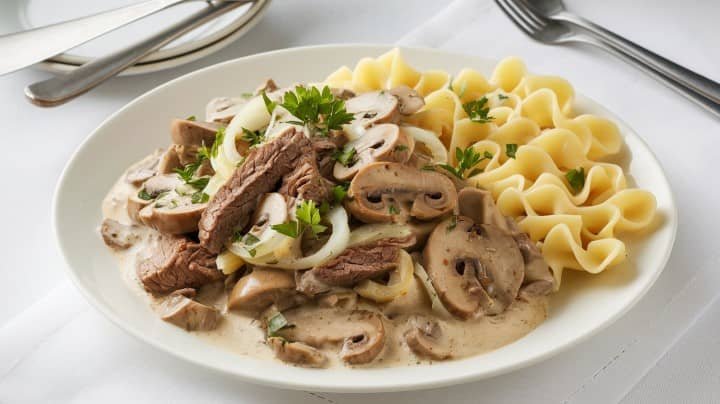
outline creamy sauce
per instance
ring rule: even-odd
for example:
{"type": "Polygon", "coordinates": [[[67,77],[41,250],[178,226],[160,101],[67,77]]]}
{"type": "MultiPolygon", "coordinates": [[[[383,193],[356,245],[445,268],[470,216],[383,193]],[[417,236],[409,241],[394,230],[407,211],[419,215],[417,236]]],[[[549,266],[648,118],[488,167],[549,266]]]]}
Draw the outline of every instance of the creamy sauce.
{"type": "MultiPolygon", "coordinates": [[[[454,359],[476,355],[496,349],[523,337],[545,320],[548,310],[548,297],[542,296],[525,300],[516,300],[500,315],[465,321],[460,320],[433,310],[428,297],[420,281],[416,279],[410,291],[404,295],[385,305],[376,304],[362,299],[358,299],[357,308],[381,312],[385,315],[383,320],[386,336],[383,350],[374,361],[362,367],[379,367],[402,366],[433,363],[413,354],[405,341],[404,334],[409,328],[408,319],[415,314],[438,320],[447,339],[454,359]]],[[[225,287],[221,282],[201,288],[197,297],[197,301],[214,306],[221,311],[223,318],[216,329],[211,331],[193,332],[201,340],[237,354],[271,360],[277,360],[272,350],[264,341],[265,333],[257,319],[250,315],[227,310],[225,287]]],[[[152,230],[143,227],[140,231],[141,240],[127,250],[114,252],[124,279],[128,286],[155,309],[163,301],[145,292],[136,274],[135,268],[137,252],[144,247],[152,230]]],[[[138,192],[137,188],[125,182],[123,175],[113,187],[104,200],[102,208],[104,217],[114,219],[122,223],[132,223],[126,212],[127,196],[138,192]]],[[[346,366],[337,355],[340,345],[321,348],[329,360],[329,367],[346,366]]]]}

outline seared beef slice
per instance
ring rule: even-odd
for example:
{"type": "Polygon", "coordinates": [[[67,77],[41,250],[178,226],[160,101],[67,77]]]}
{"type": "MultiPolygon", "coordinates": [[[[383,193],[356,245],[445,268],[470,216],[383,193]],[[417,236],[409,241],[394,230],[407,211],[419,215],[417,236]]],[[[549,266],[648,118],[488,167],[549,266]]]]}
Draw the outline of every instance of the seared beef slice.
{"type": "Polygon", "coordinates": [[[206,208],[199,223],[199,238],[202,246],[215,253],[219,253],[236,230],[246,226],[260,196],[277,188],[278,182],[295,168],[298,161],[303,154],[312,153],[312,147],[309,139],[292,128],[266,144],[251,150],[243,164],[237,168],[229,180],[222,186],[206,208]]]}
{"type": "Polygon", "coordinates": [[[157,294],[163,294],[185,288],[196,288],[213,281],[221,279],[223,275],[216,267],[216,255],[211,253],[197,243],[183,236],[176,236],[157,233],[159,234],[153,235],[145,249],[138,253],[137,273],[140,280],[147,291],[157,294]]]}

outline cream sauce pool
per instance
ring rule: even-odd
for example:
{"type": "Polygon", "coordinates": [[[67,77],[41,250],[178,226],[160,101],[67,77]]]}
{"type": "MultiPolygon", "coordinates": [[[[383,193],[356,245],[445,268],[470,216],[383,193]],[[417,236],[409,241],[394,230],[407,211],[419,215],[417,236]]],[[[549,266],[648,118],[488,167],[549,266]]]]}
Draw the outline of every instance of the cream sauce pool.
{"type": "MultiPolygon", "coordinates": [[[[409,329],[408,320],[412,315],[420,315],[439,321],[443,334],[448,339],[453,359],[476,355],[496,349],[523,337],[539,325],[547,316],[549,298],[544,296],[534,297],[527,300],[515,300],[503,314],[465,321],[432,310],[428,296],[420,281],[416,279],[413,288],[406,294],[383,306],[359,298],[357,308],[381,312],[385,315],[383,319],[386,336],[384,349],[373,362],[363,367],[382,367],[414,365],[433,362],[414,355],[405,342],[404,333],[409,329]]],[[[217,328],[211,331],[192,332],[201,340],[237,354],[276,361],[273,351],[265,342],[265,332],[260,326],[260,321],[251,315],[227,310],[225,287],[222,283],[205,286],[199,292],[197,300],[221,310],[222,318],[217,328]]],[[[145,246],[151,230],[142,227],[140,241],[127,250],[114,252],[119,268],[128,287],[155,309],[163,301],[145,292],[135,272],[136,253],[145,246]]],[[[114,219],[122,223],[132,223],[126,212],[127,198],[131,193],[138,193],[137,188],[125,182],[123,175],[113,187],[104,200],[102,208],[104,217],[114,219]]],[[[321,348],[329,360],[329,367],[346,366],[338,357],[340,346],[321,348]]],[[[179,328],[177,332],[187,332],[179,328]]]]}

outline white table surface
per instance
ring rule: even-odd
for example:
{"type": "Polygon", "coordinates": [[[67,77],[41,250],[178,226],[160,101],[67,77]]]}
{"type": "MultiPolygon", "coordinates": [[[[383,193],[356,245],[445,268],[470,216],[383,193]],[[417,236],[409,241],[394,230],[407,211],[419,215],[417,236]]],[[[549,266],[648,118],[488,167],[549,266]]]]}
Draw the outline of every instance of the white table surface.
{"type": "MultiPolygon", "coordinates": [[[[0,402],[45,402],[47,398],[36,391],[46,391],[60,402],[111,402],[165,401],[171,396],[142,395],[142,378],[163,368],[168,382],[185,383],[187,392],[173,401],[214,402],[259,402],[358,403],[367,401],[388,402],[522,402],[720,402],[720,294],[720,253],[715,231],[720,224],[717,170],[709,157],[719,157],[720,121],[707,115],[631,67],[588,48],[552,48],[520,40],[514,49],[498,49],[494,35],[521,36],[518,32],[495,31],[490,35],[476,35],[477,41],[470,53],[499,58],[510,53],[525,57],[532,69],[543,72],[545,54],[552,58],[571,56],[583,63],[601,64],[609,76],[586,78],[574,64],[561,71],[581,91],[617,112],[646,139],[664,164],[679,201],[681,223],[676,247],[666,270],[646,298],[617,323],[591,339],[539,365],[487,381],[420,393],[398,393],[368,396],[285,392],[248,385],[202,371],[140,344],[109,323],[78,298],[69,304],[82,318],[95,317],[96,329],[88,330],[87,342],[55,340],[0,378],[0,402]],[[123,397],[102,396],[110,389],[78,384],[58,385],[61,379],[33,380],[32,364],[68,349],[93,349],[93,338],[115,338],[134,355],[125,357],[122,350],[110,356],[116,362],[88,365],[93,358],[79,356],[76,363],[68,363],[77,372],[112,372],[115,365],[137,365],[138,372],[117,374],[117,383],[133,386],[123,397]],[[521,397],[508,395],[520,382],[526,387],[521,397]],[[10,395],[19,388],[28,387],[27,396],[10,395]],[[553,375],[541,370],[551,367],[561,370],[553,375]],[[527,384],[541,386],[534,395],[527,384]]],[[[48,76],[43,72],[27,70],[0,77],[0,110],[5,116],[0,126],[4,142],[5,177],[0,207],[0,284],[3,288],[0,310],[0,343],[3,327],[49,293],[65,278],[50,226],[51,197],[59,173],[75,147],[110,113],[144,92],[168,80],[204,66],[258,52],[303,45],[346,42],[401,43],[461,50],[468,45],[450,34],[443,38],[406,35],[435,17],[435,24],[458,25],[457,30],[469,29],[461,24],[475,21],[476,15],[444,22],[441,13],[450,3],[436,0],[389,1],[371,0],[275,0],[263,21],[236,44],[205,59],[167,71],[141,76],[118,78],[69,104],[53,109],[38,109],[23,99],[23,86],[48,76]]],[[[716,80],[720,80],[720,23],[720,1],[679,2],[671,0],[582,2],[568,1],[571,9],[716,80]]],[[[474,12],[498,13],[494,6],[479,0],[474,12]]]]}

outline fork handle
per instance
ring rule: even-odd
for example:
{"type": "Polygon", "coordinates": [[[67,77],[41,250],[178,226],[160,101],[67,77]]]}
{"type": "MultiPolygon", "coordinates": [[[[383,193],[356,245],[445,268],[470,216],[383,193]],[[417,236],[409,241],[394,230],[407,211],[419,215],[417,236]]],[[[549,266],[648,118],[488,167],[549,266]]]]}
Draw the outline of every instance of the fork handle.
{"type": "Polygon", "coordinates": [[[663,74],[705,96],[720,104],[720,84],[659,55],[604,28],[575,14],[565,11],[554,14],[553,18],[573,24],[585,30],[594,35],[599,39],[618,49],[628,55],[648,65],[653,69],[663,74]]]}
{"type": "Polygon", "coordinates": [[[711,113],[720,119],[720,103],[716,102],[702,94],[695,91],[691,88],[660,71],[618,48],[611,45],[600,40],[595,37],[586,35],[580,33],[574,37],[574,41],[589,44],[600,48],[614,56],[638,68],[647,74],[671,88],[711,113]]]}
{"type": "Polygon", "coordinates": [[[0,48],[4,55],[0,60],[0,76],[31,65],[56,55],[146,16],[187,0],[146,0],[146,1],[117,9],[29,30],[0,36],[0,48]]]}

